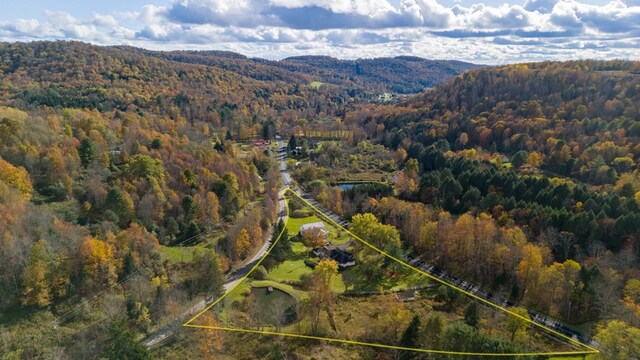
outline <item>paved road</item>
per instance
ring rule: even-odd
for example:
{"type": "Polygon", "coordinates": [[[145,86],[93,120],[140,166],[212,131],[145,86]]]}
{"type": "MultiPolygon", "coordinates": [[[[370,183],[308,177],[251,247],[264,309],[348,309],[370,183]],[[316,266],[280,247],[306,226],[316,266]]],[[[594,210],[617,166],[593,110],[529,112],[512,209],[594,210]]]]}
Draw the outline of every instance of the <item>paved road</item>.
{"type": "MultiPolygon", "coordinates": [[[[501,307],[511,307],[517,305],[497,295],[482,289],[473,284],[457,278],[447,273],[442,269],[430,264],[419,258],[415,258],[410,255],[406,255],[411,265],[417,267],[433,276],[445,281],[501,307]]],[[[598,346],[597,342],[570,328],[566,325],[545,315],[528,309],[529,316],[533,321],[549,328],[573,339],[590,345],[594,347],[598,346]]],[[[286,175],[285,186],[290,186],[294,191],[321,211],[327,216],[347,229],[348,224],[344,219],[327,209],[310,196],[297,187],[291,185],[291,178],[287,171],[285,160],[286,148],[283,141],[280,141],[280,148],[281,170],[284,179],[286,175]]]]}
{"type": "Polygon", "coordinates": [[[330,218],[334,221],[338,223],[342,226],[346,228],[348,227],[348,222],[336,214],[319,203],[311,196],[303,191],[303,190],[292,184],[291,177],[287,169],[286,162],[286,146],[283,140],[279,140],[279,149],[278,156],[280,160],[280,170],[283,178],[284,186],[289,187],[299,195],[321,211],[326,216],[330,218]]]}
{"type": "MultiPolygon", "coordinates": [[[[445,281],[501,307],[518,306],[510,302],[473,284],[457,278],[447,273],[443,269],[427,263],[422,259],[406,254],[409,264],[420,269],[441,280],[445,281]]],[[[283,181],[284,188],[289,187],[299,195],[321,211],[327,216],[344,227],[348,227],[347,221],[323,206],[310,196],[293,184],[286,165],[286,147],[283,140],[279,139],[278,157],[280,161],[280,170],[283,181]]],[[[142,344],[150,348],[157,346],[176,332],[185,320],[201,311],[214,301],[213,297],[199,302],[186,311],[178,321],[144,340],[142,344]]],[[[597,348],[598,343],[573,330],[566,325],[556,320],[532,310],[528,310],[530,316],[533,321],[569,337],[597,348]]],[[[260,258],[264,256],[270,245],[268,240],[248,263],[234,273],[224,285],[225,293],[232,289],[260,258]]],[[[279,218],[286,222],[286,211],[283,193],[281,190],[279,202],[279,218]]]]}
{"type": "MultiPolygon", "coordinates": [[[[178,319],[169,325],[144,339],[141,343],[148,348],[151,349],[159,345],[176,333],[183,323],[196,314],[202,311],[217,299],[216,297],[208,297],[196,303],[180,315],[178,319]]],[[[265,256],[271,244],[271,234],[268,234],[269,238],[257,252],[240,268],[231,275],[223,285],[225,294],[235,287],[242,279],[254,266],[259,260],[265,256]]],[[[285,223],[287,222],[286,209],[286,204],[284,198],[284,194],[282,190],[291,184],[291,177],[287,170],[285,160],[285,154],[279,154],[281,165],[280,170],[284,186],[279,193],[278,210],[278,218],[285,223]]],[[[281,147],[284,147],[282,140],[280,140],[281,147]]]]}

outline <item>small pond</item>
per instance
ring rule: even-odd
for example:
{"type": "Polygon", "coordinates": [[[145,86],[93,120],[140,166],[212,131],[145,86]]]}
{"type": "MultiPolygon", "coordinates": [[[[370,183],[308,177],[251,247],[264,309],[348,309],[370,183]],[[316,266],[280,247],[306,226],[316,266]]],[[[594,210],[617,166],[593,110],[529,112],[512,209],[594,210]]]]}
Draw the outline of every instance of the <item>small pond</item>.
{"type": "Polygon", "coordinates": [[[257,320],[264,325],[287,325],[295,322],[298,316],[297,311],[297,301],[289,294],[276,288],[266,287],[253,287],[251,291],[256,303],[257,308],[260,309],[257,320]]]}
{"type": "Polygon", "coordinates": [[[340,187],[339,188],[343,191],[348,190],[358,186],[363,186],[365,185],[376,184],[372,182],[355,182],[353,183],[339,183],[334,186],[340,187]]]}

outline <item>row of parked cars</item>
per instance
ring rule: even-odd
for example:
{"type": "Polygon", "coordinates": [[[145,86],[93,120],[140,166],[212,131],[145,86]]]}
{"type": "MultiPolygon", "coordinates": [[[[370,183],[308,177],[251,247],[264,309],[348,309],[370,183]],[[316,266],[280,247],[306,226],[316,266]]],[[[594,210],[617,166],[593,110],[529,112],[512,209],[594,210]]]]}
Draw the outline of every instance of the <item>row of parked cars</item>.
{"type": "MultiPolygon", "coordinates": [[[[424,260],[410,255],[406,255],[409,264],[420,269],[433,276],[460,289],[501,307],[506,308],[517,306],[517,304],[502,298],[473,284],[458,278],[449,274],[439,267],[425,262],[424,260]]],[[[576,340],[594,347],[598,346],[597,342],[588,338],[582,334],[572,329],[566,325],[545,315],[532,310],[528,310],[531,320],[552,330],[576,340]]]]}

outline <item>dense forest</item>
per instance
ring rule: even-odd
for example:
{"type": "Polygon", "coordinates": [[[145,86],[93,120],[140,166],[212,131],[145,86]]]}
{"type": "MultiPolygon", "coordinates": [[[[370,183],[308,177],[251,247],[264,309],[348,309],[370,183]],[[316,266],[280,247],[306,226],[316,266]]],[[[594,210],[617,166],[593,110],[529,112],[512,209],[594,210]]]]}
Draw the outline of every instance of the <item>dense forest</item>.
{"type": "MultiPolygon", "coordinates": [[[[330,211],[351,221],[352,230],[401,259],[416,255],[456,276],[503,296],[513,303],[557,318],[598,341],[604,351],[638,355],[636,335],[640,319],[640,63],[621,61],[553,62],[477,68],[466,63],[405,57],[344,61],[322,56],[288,58],[280,61],[247,58],[236,53],[183,51],[159,52],[127,47],[101,47],[75,42],[0,43],[0,354],[12,359],[61,358],[148,358],[152,356],[138,341],[181,320],[184,309],[222,294],[224,281],[242,267],[286,226],[277,222],[280,179],[277,143],[252,141],[282,136],[289,141],[286,152],[293,181],[330,211]],[[334,185],[347,181],[367,183],[346,190],[334,185]],[[394,97],[434,87],[419,95],[394,97]],[[385,93],[394,93],[393,101],[383,100],[385,93]],[[339,134],[313,138],[306,134],[339,134]]],[[[491,327],[490,314],[443,290],[435,289],[429,301],[439,311],[431,313],[418,304],[398,305],[382,292],[357,300],[334,294],[326,277],[323,289],[313,282],[327,275],[316,270],[320,260],[310,255],[320,240],[306,237],[293,230],[254,276],[257,282],[275,274],[282,264],[301,264],[305,274],[292,283],[318,303],[315,326],[321,322],[321,307],[335,331],[333,304],[383,305],[394,316],[375,318],[363,338],[427,346],[475,347],[452,340],[456,333],[505,350],[516,346],[518,325],[504,344],[492,336],[511,333],[508,325],[491,327]]],[[[411,358],[405,353],[277,339],[266,343],[262,337],[184,330],[171,345],[154,353],[168,359],[207,353],[228,358],[306,358],[313,357],[411,358]]],[[[371,287],[399,277],[397,265],[357,245],[337,228],[330,235],[354,255],[358,267],[348,273],[325,262],[320,267],[353,288],[359,275],[371,287]]],[[[311,210],[299,204],[291,214],[316,221],[311,210]]],[[[245,322],[250,296],[233,309],[245,322]]],[[[336,307],[335,316],[352,317],[336,307]]]]}
{"type": "MultiPolygon", "coordinates": [[[[577,62],[524,64],[471,70],[434,89],[398,105],[370,107],[362,105],[350,113],[347,122],[361,127],[369,140],[387,146],[400,171],[394,184],[399,199],[378,195],[375,202],[362,195],[345,197],[339,208],[372,212],[400,229],[406,247],[454,273],[505,293],[514,301],[575,324],[619,317],[636,326],[640,323],[637,291],[640,254],[640,183],[638,179],[640,112],[640,63],[619,61],[581,61],[577,62]]],[[[352,150],[344,156],[358,156],[352,150]]]]}
{"type": "Polygon", "coordinates": [[[323,82],[348,88],[352,95],[359,89],[406,94],[417,93],[434,86],[452,76],[459,74],[476,66],[472,64],[458,61],[432,60],[417,57],[403,56],[392,58],[384,58],[349,60],[343,60],[325,56],[303,56],[287,58],[279,61],[260,59],[249,59],[242,55],[230,52],[212,51],[186,51],[156,52],[140,49],[124,48],[140,52],[146,55],[185,63],[202,64],[219,67],[257,80],[280,81],[305,84],[315,81],[323,82]]]}

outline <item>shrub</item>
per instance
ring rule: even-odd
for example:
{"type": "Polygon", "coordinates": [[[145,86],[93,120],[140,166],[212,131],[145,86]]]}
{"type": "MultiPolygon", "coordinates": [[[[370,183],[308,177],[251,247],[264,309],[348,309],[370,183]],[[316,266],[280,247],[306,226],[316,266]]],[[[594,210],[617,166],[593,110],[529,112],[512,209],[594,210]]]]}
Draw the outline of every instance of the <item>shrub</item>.
{"type": "Polygon", "coordinates": [[[251,278],[255,280],[265,280],[267,277],[268,272],[264,266],[260,265],[251,273],[251,278]]]}
{"type": "Polygon", "coordinates": [[[308,217],[312,215],[312,213],[310,210],[306,209],[297,209],[299,210],[294,210],[290,215],[291,218],[303,218],[308,217]]]}
{"type": "Polygon", "coordinates": [[[314,269],[318,263],[320,259],[316,257],[312,257],[310,258],[306,258],[304,261],[305,265],[309,266],[310,268],[314,269]]]}

